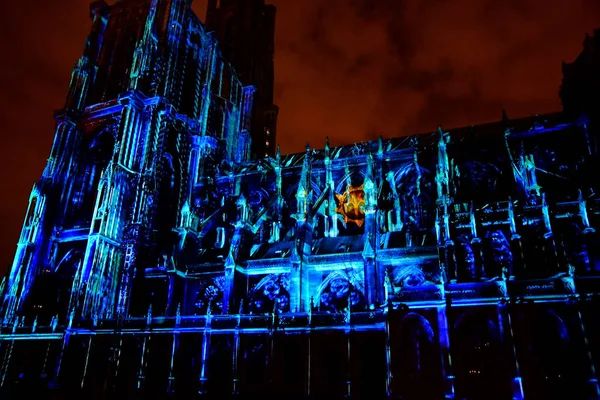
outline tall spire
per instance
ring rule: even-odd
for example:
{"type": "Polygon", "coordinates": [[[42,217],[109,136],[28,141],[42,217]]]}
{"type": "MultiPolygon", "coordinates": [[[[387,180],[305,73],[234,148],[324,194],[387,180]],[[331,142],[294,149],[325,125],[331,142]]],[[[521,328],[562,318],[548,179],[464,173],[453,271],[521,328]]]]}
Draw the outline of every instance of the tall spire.
{"type": "Polygon", "coordinates": [[[158,6],[158,0],[152,0],[150,7],[149,12],[146,23],[144,37],[144,41],[150,38],[151,35],[154,40],[157,40],[156,33],[155,23],[158,6]]]}
{"type": "Polygon", "coordinates": [[[148,74],[151,69],[152,58],[158,47],[158,40],[156,32],[155,23],[158,6],[158,0],[152,0],[147,18],[143,36],[141,40],[137,44],[130,76],[131,81],[130,86],[131,89],[139,89],[140,81],[148,74]]]}

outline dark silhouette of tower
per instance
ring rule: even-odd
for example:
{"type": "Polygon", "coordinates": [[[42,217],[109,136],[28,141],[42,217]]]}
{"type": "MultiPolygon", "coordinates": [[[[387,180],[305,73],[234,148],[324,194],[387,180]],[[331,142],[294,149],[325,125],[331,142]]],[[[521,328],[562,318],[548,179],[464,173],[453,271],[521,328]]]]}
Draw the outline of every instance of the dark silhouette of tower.
{"type": "Polygon", "coordinates": [[[572,63],[563,63],[562,69],[563,73],[563,80],[560,91],[560,96],[563,104],[563,108],[566,113],[577,116],[583,113],[590,114],[597,114],[600,109],[600,101],[597,95],[600,85],[600,77],[597,70],[600,66],[600,29],[596,29],[593,36],[586,35],[583,45],[583,50],[572,63]]]}
{"type": "Polygon", "coordinates": [[[244,85],[254,85],[257,91],[254,104],[252,128],[252,152],[256,157],[271,156],[275,155],[278,108],[274,103],[274,45],[276,8],[272,5],[265,5],[264,0],[209,0],[205,23],[208,31],[213,31],[218,39],[223,56],[232,64],[244,85]]]}

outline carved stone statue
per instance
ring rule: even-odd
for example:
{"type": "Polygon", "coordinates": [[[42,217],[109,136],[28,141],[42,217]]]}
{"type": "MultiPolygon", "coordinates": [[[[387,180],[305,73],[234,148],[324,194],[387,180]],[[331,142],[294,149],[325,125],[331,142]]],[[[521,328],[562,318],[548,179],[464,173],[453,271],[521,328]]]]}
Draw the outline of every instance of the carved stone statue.
{"type": "Polygon", "coordinates": [[[507,238],[501,230],[495,230],[487,233],[486,237],[488,240],[489,251],[491,258],[491,263],[486,266],[486,272],[488,276],[498,277],[501,276],[503,269],[506,269],[506,273],[509,277],[513,275],[513,255],[507,238]]]}
{"type": "Polygon", "coordinates": [[[458,279],[462,281],[473,281],[476,277],[476,262],[475,253],[471,244],[471,238],[467,235],[462,235],[457,242],[456,251],[457,249],[457,258],[459,270],[458,273],[459,274],[458,279]]]}

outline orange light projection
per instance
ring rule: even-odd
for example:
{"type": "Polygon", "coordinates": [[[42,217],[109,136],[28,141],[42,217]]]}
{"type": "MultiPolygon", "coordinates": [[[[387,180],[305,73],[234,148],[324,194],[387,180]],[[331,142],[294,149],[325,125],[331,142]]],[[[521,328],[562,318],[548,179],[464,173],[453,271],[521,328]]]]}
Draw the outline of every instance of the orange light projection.
{"type": "Polygon", "coordinates": [[[363,185],[359,186],[354,186],[350,185],[347,191],[342,194],[336,194],[337,205],[336,212],[343,216],[346,224],[350,221],[360,227],[363,225],[365,216],[363,209],[365,203],[365,199],[363,185]]]}

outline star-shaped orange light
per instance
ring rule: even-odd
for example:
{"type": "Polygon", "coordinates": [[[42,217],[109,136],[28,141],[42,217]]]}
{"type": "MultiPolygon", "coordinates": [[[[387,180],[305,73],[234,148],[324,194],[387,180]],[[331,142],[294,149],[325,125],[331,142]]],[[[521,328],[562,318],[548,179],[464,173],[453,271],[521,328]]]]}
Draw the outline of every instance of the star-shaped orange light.
{"type": "Polygon", "coordinates": [[[363,208],[365,204],[363,185],[357,187],[350,185],[347,191],[342,194],[336,194],[337,204],[336,212],[342,215],[344,218],[345,223],[352,222],[360,227],[363,225],[365,216],[364,213],[363,208]]]}

